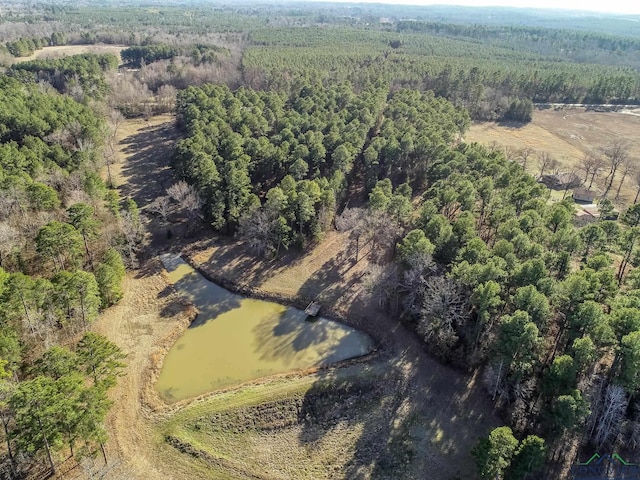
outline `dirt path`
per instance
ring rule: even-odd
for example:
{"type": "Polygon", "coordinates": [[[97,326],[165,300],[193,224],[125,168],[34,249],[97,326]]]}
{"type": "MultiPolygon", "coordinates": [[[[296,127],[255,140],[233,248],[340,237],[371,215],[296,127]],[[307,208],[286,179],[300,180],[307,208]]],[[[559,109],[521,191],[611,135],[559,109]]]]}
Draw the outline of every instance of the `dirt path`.
{"type": "MultiPolygon", "coordinates": [[[[114,404],[108,418],[109,441],[108,449],[115,462],[121,462],[124,466],[114,471],[108,478],[167,479],[166,468],[161,468],[154,446],[157,442],[154,437],[155,414],[152,406],[162,404],[152,388],[152,381],[158,371],[167,349],[194,317],[195,311],[184,304],[162,274],[162,266],[158,260],[151,260],[140,270],[128,273],[124,287],[125,295],[121,302],[102,313],[96,322],[94,329],[116,343],[127,355],[127,369],[112,393],[114,404]]],[[[142,209],[162,192],[173,178],[169,165],[174,141],[177,137],[173,115],[160,115],[148,119],[126,119],[118,129],[116,163],[111,166],[112,178],[122,198],[132,197],[142,209]]]]}
{"type": "Polygon", "coordinates": [[[170,478],[160,466],[154,446],[154,413],[151,405],[159,401],[151,387],[151,380],[157,373],[161,359],[175,336],[189,324],[194,312],[185,307],[161,274],[161,265],[156,261],[150,264],[147,272],[135,272],[127,276],[124,287],[127,293],[120,303],[104,312],[96,322],[95,331],[104,335],[117,344],[127,355],[125,373],[112,393],[114,404],[108,418],[108,427],[110,434],[109,451],[125,463],[134,479],[163,479],[170,478]]]}

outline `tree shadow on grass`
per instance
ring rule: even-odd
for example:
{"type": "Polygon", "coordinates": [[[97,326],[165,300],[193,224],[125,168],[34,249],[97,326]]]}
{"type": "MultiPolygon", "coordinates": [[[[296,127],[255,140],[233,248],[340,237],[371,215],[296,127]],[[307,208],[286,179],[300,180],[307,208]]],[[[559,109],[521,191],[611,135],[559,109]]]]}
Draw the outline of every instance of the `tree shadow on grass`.
{"type": "Polygon", "coordinates": [[[500,121],[496,123],[501,127],[516,130],[518,130],[528,125],[529,125],[530,122],[525,122],[513,120],[500,120],[500,121]]]}
{"type": "Polygon", "coordinates": [[[163,270],[162,264],[156,261],[147,261],[142,263],[138,269],[134,270],[136,279],[140,279],[153,276],[157,274],[163,270]]]}
{"type": "Polygon", "coordinates": [[[127,156],[122,169],[122,173],[128,180],[120,186],[121,196],[125,198],[133,198],[140,207],[146,206],[159,196],[163,195],[169,184],[174,178],[170,167],[174,144],[179,135],[172,122],[168,122],[153,126],[148,126],[119,142],[125,147],[121,151],[127,156]]]}
{"type": "Polygon", "coordinates": [[[500,423],[493,413],[493,406],[475,378],[441,364],[429,356],[421,340],[401,322],[376,309],[374,300],[363,288],[361,276],[369,269],[366,265],[351,265],[351,260],[344,261],[335,258],[328,261],[301,287],[301,291],[328,305],[341,304],[345,322],[371,334],[382,350],[370,363],[363,364],[358,375],[342,375],[340,369],[318,381],[305,395],[300,420],[303,426],[299,439],[300,445],[321,447],[323,439],[340,429],[359,432],[354,446],[349,446],[354,455],[342,468],[342,478],[407,479],[439,479],[472,478],[475,472],[469,452],[478,438],[500,423]]]}
{"type": "Polygon", "coordinates": [[[259,287],[276,274],[300,263],[306,254],[294,250],[288,251],[276,258],[270,260],[258,257],[249,252],[245,243],[231,240],[220,239],[220,245],[215,249],[207,260],[201,265],[214,280],[232,279],[237,285],[244,286],[259,287]]]}
{"type": "Polygon", "coordinates": [[[410,348],[397,356],[380,359],[362,366],[359,374],[343,375],[339,370],[317,382],[305,395],[299,419],[303,427],[298,439],[301,445],[321,447],[324,438],[340,429],[359,432],[355,445],[346,447],[354,453],[348,462],[343,465],[341,479],[437,479],[473,478],[474,469],[469,453],[479,436],[486,434],[497,422],[489,412],[491,406],[480,397],[473,387],[468,391],[468,378],[445,367],[429,370],[410,348]]]}

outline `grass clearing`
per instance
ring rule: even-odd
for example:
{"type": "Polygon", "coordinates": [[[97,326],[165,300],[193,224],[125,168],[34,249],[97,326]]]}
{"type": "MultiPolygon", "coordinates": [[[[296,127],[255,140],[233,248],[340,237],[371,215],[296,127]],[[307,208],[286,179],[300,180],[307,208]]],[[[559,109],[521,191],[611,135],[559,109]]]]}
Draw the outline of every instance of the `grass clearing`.
{"type": "Polygon", "coordinates": [[[87,53],[104,54],[111,53],[117,56],[120,63],[120,52],[127,47],[122,45],[109,45],[98,44],[94,45],[71,45],[53,46],[45,47],[36,51],[32,55],[25,57],[19,57],[14,60],[14,63],[18,63],[25,62],[37,59],[51,59],[87,53]]]}
{"type": "MultiPolygon", "coordinates": [[[[636,165],[640,164],[640,115],[631,111],[627,112],[598,112],[576,107],[562,110],[547,109],[534,111],[532,123],[524,125],[502,124],[492,122],[474,123],[465,136],[465,141],[489,145],[494,142],[502,146],[516,149],[531,148],[537,151],[546,151],[553,155],[560,163],[560,170],[565,172],[578,167],[585,153],[592,152],[598,154],[603,146],[614,140],[622,140],[628,143],[630,157],[636,165]]],[[[631,176],[625,180],[619,200],[620,204],[629,204],[635,196],[636,189],[631,176]]],[[[540,174],[536,159],[531,157],[527,170],[534,175],[540,174]]],[[[594,182],[594,187],[603,191],[606,171],[594,182]]],[[[620,173],[614,182],[614,194],[620,180],[620,173]]]]}
{"type": "Polygon", "coordinates": [[[383,362],[367,366],[357,365],[303,377],[280,379],[236,391],[220,394],[184,408],[160,427],[161,434],[173,448],[183,453],[181,461],[208,473],[208,478],[223,478],[227,473],[242,478],[314,479],[352,478],[356,471],[367,476],[393,468],[398,478],[414,478],[401,475],[409,467],[419,446],[413,440],[413,431],[423,431],[424,419],[414,413],[397,420],[396,432],[385,446],[375,434],[372,424],[385,425],[390,407],[395,403],[397,395],[390,389],[383,362]],[[383,462],[378,457],[378,450],[386,451],[383,462]]]}

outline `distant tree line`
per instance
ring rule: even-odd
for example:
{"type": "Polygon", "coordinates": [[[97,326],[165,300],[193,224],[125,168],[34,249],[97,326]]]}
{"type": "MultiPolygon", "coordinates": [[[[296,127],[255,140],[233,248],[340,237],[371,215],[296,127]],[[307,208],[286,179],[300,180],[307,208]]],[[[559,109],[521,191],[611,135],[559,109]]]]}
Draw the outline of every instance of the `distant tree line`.
{"type": "MultiPolygon", "coordinates": [[[[357,86],[379,78],[399,86],[423,90],[431,90],[468,110],[472,118],[484,120],[508,119],[514,116],[513,101],[523,107],[525,101],[571,103],[637,103],[640,99],[640,76],[636,70],[625,65],[611,66],[560,60],[556,57],[516,48],[461,38],[434,36],[424,33],[403,33],[335,26],[305,30],[293,28],[265,29],[250,33],[254,44],[247,49],[243,57],[243,71],[245,83],[257,87],[288,88],[291,79],[310,71],[327,81],[348,80],[357,86]]],[[[528,115],[516,115],[524,119],[528,115]]]]}
{"type": "Polygon", "coordinates": [[[397,32],[419,32],[434,35],[456,38],[466,38],[478,40],[485,44],[505,46],[519,50],[528,51],[551,57],[561,58],[584,63],[599,63],[607,65],[624,65],[636,68],[640,66],[640,38],[586,31],[525,26],[464,24],[403,20],[396,24],[397,32]]]}
{"type": "Polygon", "coordinates": [[[228,54],[228,50],[214,45],[202,45],[178,46],[163,44],[151,44],[153,45],[133,46],[129,47],[121,51],[121,57],[124,64],[134,68],[140,68],[143,64],[147,64],[155,62],[159,60],[167,60],[172,59],[178,56],[188,56],[198,63],[211,63],[217,60],[219,54],[228,54]]]}

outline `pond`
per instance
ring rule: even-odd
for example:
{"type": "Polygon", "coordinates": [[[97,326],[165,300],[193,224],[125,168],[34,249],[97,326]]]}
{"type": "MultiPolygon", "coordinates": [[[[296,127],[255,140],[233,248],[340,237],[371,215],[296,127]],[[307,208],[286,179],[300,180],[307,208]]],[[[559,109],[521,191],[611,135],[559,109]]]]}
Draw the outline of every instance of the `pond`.
{"type": "Polygon", "coordinates": [[[338,322],[320,317],[312,322],[306,321],[306,314],[301,310],[276,303],[243,297],[210,282],[177,255],[165,254],[161,258],[170,280],[180,295],[192,302],[199,311],[197,318],[172,347],[166,356],[156,387],[164,401],[173,402],[269,375],[317,366],[322,366],[369,353],[374,345],[366,334],[338,322]]]}

